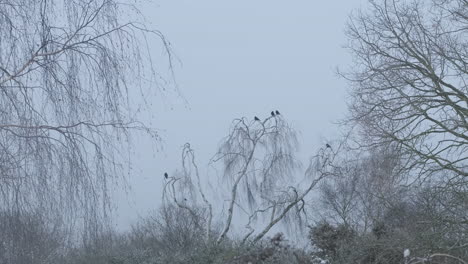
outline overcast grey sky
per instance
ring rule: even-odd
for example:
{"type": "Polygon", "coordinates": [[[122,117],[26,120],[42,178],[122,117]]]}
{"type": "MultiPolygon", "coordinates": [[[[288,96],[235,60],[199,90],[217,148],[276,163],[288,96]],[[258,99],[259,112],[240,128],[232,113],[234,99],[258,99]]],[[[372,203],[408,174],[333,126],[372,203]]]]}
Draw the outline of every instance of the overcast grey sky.
{"type": "MultiPolygon", "coordinates": [[[[197,153],[197,160],[203,167],[214,153],[221,138],[226,135],[232,119],[239,117],[267,117],[272,109],[278,109],[293,127],[300,132],[301,156],[307,158],[327,139],[339,135],[338,127],[332,123],[343,117],[346,111],[346,83],[335,74],[335,68],[349,63],[350,58],[343,46],[346,42],[344,27],[350,12],[367,4],[365,0],[327,1],[302,0],[296,1],[258,0],[216,1],[212,0],[161,0],[145,5],[142,11],[150,23],[149,27],[159,29],[170,42],[180,62],[175,62],[176,79],[181,93],[188,103],[170,92],[154,108],[155,119],[150,124],[160,130],[163,141],[163,150],[156,152],[146,140],[136,140],[134,174],[131,178],[132,189],[126,198],[120,194],[118,224],[123,227],[135,221],[139,215],[145,215],[148,210],[157,208],[160,204],[162,185],[162,176],[165,171],[170,172],[179,167],[181,146],[186,142],[190,142],[197,153]]],[[[150,48],[156,58],[161,57],[161,48],[157,46],[150,48]]]]}

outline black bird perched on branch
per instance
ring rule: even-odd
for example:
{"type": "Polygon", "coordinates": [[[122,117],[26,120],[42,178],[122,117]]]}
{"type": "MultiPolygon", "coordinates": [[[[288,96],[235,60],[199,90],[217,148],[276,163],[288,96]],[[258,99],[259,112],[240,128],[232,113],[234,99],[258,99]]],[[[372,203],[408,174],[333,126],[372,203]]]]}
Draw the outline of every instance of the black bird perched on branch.
{"type": "Polygon", "coordinates": [[[255,121],[260,121],[260,120],[256,115],[254,118],[255,121]]]}
{"type": "Polygon", "coordinates": [[[168,173],[166,172],[165,171],[164,176],[167,180],[168,178],[168,173]]]}
{"type": "Polygon", "coordinates": [[[280,112],[277,110],[275,111],[276,115],[280,115],[280,112]]]}
{"type": "Polygon", "coordinates": [[[274,118],[275,114],[274,111],[271,111],[271,116],[273,116],[274,118]]]}
{"type": "Polygon", "coordinates": [[[327,148],[331,148],[331,147],[327,142],[326,146],[327,148]]]}

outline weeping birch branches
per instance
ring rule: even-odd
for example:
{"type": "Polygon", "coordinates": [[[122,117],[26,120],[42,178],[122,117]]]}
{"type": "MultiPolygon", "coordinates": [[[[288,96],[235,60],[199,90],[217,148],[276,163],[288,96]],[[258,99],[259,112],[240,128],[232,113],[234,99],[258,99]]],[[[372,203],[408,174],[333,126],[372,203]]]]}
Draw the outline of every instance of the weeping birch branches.
{"type": "MultiPolygon", "coordinates": [[[[123,163],[127,161],[126,155],[131,130],[139,130],[157,138],[157,134],[133,118],[128,96],[135,90],[144,91],[145,84],[141,81],[141,76],[148,80],[154,79],[153,65],[146,58],[150,58],[141,48],[145,38],[153,36],[166,42],[158,31],[147,30],[140,22],[126,20],[123,15],[136,10],[133,6],[110,0],[75,0],[71,1],[51,0],[28,0],[10,1],[0,1],[0,209],[19,211],[36,210],[62,212],[72,219],[79,218],[95,222],[110,210],[109,190],[113,183],[121,180],[123,163]]],[[[137,10],[134,17],[140,16],[137,10]]]]}
{"type": "Polygon", "coordinates": [[[201,179],[208,179],[201,176],[194,159],[194,153],[188,144],[184,145],[182,159],[182,172],[177,172],[167,180],[164,193],[165,200],[189,211],[199,208],[204,208],[206,225],[207,239],[211,239],[210,232],[217,233],[216,243],[220,243],[225,240],[234,224],[234,219],[246,219],[245,227],[246,231],[242,234],[243,242],[257,243],[276,225],[282,221],[297,224],[307,215],[305,211],[306,205],[306,198],[317,184],[328,175],[328,168],[333,162],[335,154],[331,148],[322,148],[312,160],[305,173],[305,179],[302,185],[298,184],[299,175],[302,166],[296,157],[298,145],[296,133],[281,115],[272,115],[262,121],[258,119],[250,120],[243,118],[234,120],[227,136],[222,141],[218,151],[210,161],[209,166],[219,168],[223,172],[216,176],[224,184],[216,189],[216,194],[207,194],[204,188],[208,183],[201,184],[201,179]],[[224,205],[227,209],[226,214],[214,214],[215,204],[208,201],[217,196],[224,197],[224,205]],[[217,229],[211,225],[215,219],[221,222],[222,227],[217,229]]]}

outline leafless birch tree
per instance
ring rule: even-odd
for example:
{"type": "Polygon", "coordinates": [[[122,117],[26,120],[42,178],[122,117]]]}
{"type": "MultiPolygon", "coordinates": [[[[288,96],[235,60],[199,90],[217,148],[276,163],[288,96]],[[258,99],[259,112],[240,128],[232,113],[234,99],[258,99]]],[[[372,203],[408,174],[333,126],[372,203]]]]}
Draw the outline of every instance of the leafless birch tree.
{"type": "MultiPolygon", "coordinates": [[[[0,3],[0,208],[5,210],[63,212],[72,219],[79,218],[90,224],[97,221],[110,210],[109,190],[113,183],[121,180],[124,175],[121,170],[123,163],[129,161],[125,154],[129,148],[130,130],[136,129],[157,137],[155,133],[133,118],[129,95],[145,91],[147,82],[154,80],[156,76],[145,47],[145,38],[153,35],[167,44],[159,31],[150,31],[137,21],[127,21],[126,17],[131,16],[136,18],[142,16],[131,3],[121,3],[111,0],[7,0],[0,3]]],[[[94,225],[88,225],[84,228],[92,232],[94,225]]]]}
{"type": "MultiPolygon", "coordinates": [[[[210,166],[220,166],[222,172],[223,182],[229,186],[229,191],[218,194],[226,198],[227,211],[225,215],[214,214],[214,204],[208,200],[214,196],[207,195],[203,188],[207,185],[200,184],[200,174],[194,159],[194,153],[189,145],[185,145],[182,158],[183,168],[182,172],[177,172],[167,180],[164,194],[165,200],[189,211],[201,206],[207,209],[206,224],[207,239],[209,239],[213,221],[216,216],[223,222],[223,226],[219,232],[216,242],[220,243],[225,240],[233,225],[233,218],[240,215],[247,216],[246,231],[243,235],[242,242],[256,243],[260,240],[277,224],[281,221],[296,221],[305,216],[306,198],[319,181],[328,175],[328,168],[332,163],[335,154],[331,148],[322,148],[312,160],[305,173],[307,177],[301,187],[297,182],[301,164],[296,158],[296,154],[298,145],[295,131],[290,127],[282,116],[277,115],[268,117],[262,121],[243,118],[234,120],[228,136],[222,140],[219,150],[210,162],[210,166]],[[201,199],[202,205],[197,204],[197,199],[201,199]],[[261,223],[264,226],[259,229],[257,223],[261,223]],[[264,221],[257,222],[260,218],[264,221]]],[[[191,215],[196,216],[196,210],[191,215]]]]}

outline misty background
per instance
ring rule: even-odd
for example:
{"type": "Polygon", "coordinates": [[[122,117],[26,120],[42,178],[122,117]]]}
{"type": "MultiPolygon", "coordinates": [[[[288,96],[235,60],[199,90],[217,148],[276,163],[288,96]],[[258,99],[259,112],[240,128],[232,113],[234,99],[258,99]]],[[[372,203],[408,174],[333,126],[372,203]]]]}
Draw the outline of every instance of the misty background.
{"type": "Polygon", "coordinates": [[[162,139],[161,145],[156,148],[148,137],[134,138],[133,169],[129,179],[131,189],[115,193],[118,207],[116,225],[125,230],[141,216],[146,216],[150,210],[155,210],[160,206],[162,193],[163,175],[165,171],[170,173],[181,166],[180,154],[183,144],[189,142],[196,152],[196,157],[203,174],[209,159],[213,156],[220,141],[226,134],[233,119],[245,116],[252,119],[256,115],[262,119],[269,116],[270,111],[278,109],[299,133],[300,157],[305,167],[309,157],[329,139],[336,137],[340,132],[335,123],[346,116],[346,82],[336,74],[336,67],[345,68],[350,64],[350,55],[344,47],[347,41],[344,32],[346,22],[352,12],[364,6],[368,2],[360,0],[340,1],[250,1],[242,0],[233,2],[219,1],[192,1],[166,0],[153,3],[142,3],[143,16],[147,19],[148,27],[160,30],[171,44],[174,55],[174,82],[168,70],[169,65],[159,64],[165,61],[160,42],[154,38],[149,38],[148,47],[168,88],[177,86],[179,93],[167,88],[152,106],[152,113],[148,113],[145,122],[159,132],[162,139]]]}

